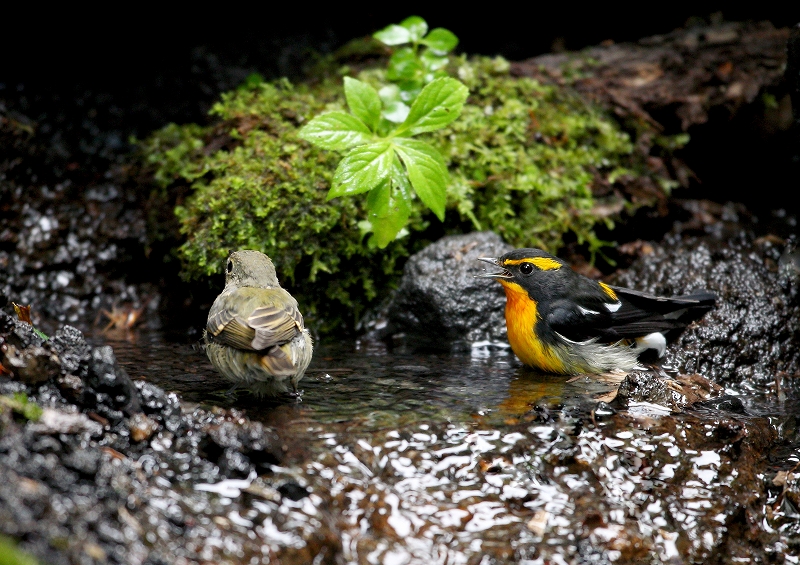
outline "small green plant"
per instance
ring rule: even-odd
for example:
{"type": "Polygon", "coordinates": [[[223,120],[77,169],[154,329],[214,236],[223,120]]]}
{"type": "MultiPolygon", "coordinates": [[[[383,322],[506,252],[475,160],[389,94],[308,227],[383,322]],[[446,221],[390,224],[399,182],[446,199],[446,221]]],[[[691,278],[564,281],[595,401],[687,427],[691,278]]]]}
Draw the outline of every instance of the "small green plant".
{"type": "Polygon", "coordinates": [[[18,392],[10,396],[0,395],[0,412],[4,408],[10,409],[11,411],[20,415],[26,419],[32,421],[38,421],[42,414],[42,408],[30,400],[24,392],[18,392]]]}
{"type": "Polygon", "coordinates": [[[458,80],[446,76],[443,68],[448,62],[447,54],[457,43],[457,37],[440,27],[427,34],[427,25],[422,18],[412,17],[375,33],[376,38],[391,46],[411,44],[396,51],[390,59],[386,77],[395,83],[377,90],[365,82],[349,77],[344,78],[345,97],[350,112],[332,111],[317,116],[300,130],[299,136],[320,148],[346,152],[335,171],[327,199],[367,193],[368,220],[359,224],[364,232],[371,232],[370,245],[383,248],[401,234],[410,217],[412,192],[443,221],[445,211],[448,171],[444,158],[435,147],[413,136],[445,128],[460,115],[468,94],[468,88],[458,80]]]}
{"type": "Polygon", "coordinates": [[[395,50],[389,61],[385,77],[394,84],[385,86],[378,91],[385,108],[384,116],[390,121],[400,123],[405,120],[410,110],[408,104],[416,98],[425,85],[437,78],[448,77],[445,67],[449,61],[448,54],[458,45],[458,38],[447,29],[437,28],[428,32],[427,22],[417,16],[411,16],[399,24],[392,24],[372,36],[386,45],[395,47],[406,45],[395,50]]]}

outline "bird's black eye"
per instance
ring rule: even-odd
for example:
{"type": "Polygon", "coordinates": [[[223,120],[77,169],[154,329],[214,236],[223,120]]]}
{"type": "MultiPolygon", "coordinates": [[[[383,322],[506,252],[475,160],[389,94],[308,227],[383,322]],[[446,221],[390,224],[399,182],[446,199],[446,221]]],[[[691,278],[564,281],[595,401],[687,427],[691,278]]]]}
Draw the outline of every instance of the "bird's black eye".
{"type": "Polygon", "coordinates": [[[519,268],[520,272],[525,275],[530,275],[533,271],[533,266],[529,263],[522,263],[519,268]]]}
{"type": "Polygon", "coordinates": [[[227,263],[227,267],[226,268],[228,273],[231,273],[233,269],[233,266],[232,261],[229,260],[227,263]]]}

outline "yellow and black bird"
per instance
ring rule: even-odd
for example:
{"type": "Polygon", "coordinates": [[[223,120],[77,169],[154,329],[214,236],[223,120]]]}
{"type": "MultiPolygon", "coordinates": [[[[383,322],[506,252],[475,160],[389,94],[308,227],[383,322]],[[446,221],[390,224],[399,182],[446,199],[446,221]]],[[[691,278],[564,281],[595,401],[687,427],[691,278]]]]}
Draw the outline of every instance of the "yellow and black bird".
{"type": "Polygon", "coordinates": [[[512,251],[498,258],[483,258],[479,260],[498,266],[500,271],[476,276],[497,280],[504,288],[507,299],[505,313],[509,343],[520,360],[527,365],[545,372],[563,374],[603,373],[617,370],[628,371],[638,366],[639,355],[653,349],[659,358],[666,352],[666,335],[684,328],[714,306],[716,298],[712,292],[704,290],[689,295],[666,298],[594,281],[575,272],[562,260],[539,249],[526,248],[512,251]]]}
{"type": "Polygon", "coordinates": [[[288,391],[289,387],[296,393],[298,383],[309,366],[312,356],[312,340],[299,310],[297,301],[279,285],[274,265],[269,257],[259,251],[243,250],[230,253],[226,266],[226,286],[214,302],[209,312],[204,339],[207,356],[218,371],[231,382],[248,387],[259,395],[275,395],[288,391]]]}

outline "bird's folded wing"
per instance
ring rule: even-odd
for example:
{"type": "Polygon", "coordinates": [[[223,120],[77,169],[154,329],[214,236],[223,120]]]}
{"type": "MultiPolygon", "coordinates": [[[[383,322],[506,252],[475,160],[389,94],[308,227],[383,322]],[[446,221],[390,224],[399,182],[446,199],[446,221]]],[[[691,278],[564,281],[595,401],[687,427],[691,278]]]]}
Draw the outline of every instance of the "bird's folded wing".
{"type": "Polygon", "coordinates": [[[580,342],[597,337],[610,323],[610,313],[601,308],[582,307],[576,302],[565,300],[555,302],[546,314],[546,319],[550,327],[564,337],[572,341],[580,342]]]}
{"type": "Polygon", "coordinates": [[[228,295],[221,295],[212,307],[207,323],[207,331],[213,336],[214,340],[238,349],[259,351],[287,342],[297,335],[304,327],[303,318],[296,306],[296,302],[287,293],[283,296],[278,296],[278,291],[285,292],[279,289],[274,290],[262,289],[244,289],[228,295]]]}
{"type": "Polygon", "coordinates": [[[678,320],[666,319],[662,315],[633,307],[623,301],[623,306],[619,311],[611,313],[600,307],[590,308],[568,301],[558,301],[547,315],[547,321],[554,331],[572,341],[581,342],[596,338],[604,342],[614,342],[622,339],[639,337],[654,332],[661,332],[686,326],[678,320]]]}
{"type": "Polygon", "coordinates": [[[271,305],[257,308],[252,313],[248,319],[248,325],[255,330],[255,335],[251,343],[253,349],[259,350],[275,345],[284,343],[292,339],[303,329],[304,325],[302,316],[296,307],[288,305],[284,307],[271,305]]]}

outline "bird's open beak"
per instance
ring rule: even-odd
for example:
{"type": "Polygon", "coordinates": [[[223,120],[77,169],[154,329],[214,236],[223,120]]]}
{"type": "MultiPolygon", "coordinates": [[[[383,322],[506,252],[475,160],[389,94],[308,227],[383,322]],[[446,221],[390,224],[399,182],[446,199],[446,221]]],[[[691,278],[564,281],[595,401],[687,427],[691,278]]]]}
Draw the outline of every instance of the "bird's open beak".
{"type": "Polygon", "coordinates": [[[502,269],[500,272],[489,273],[485,273],[474,275],[474,278],[483,278],[504,279],[508,279],[512,278],[511,273],[500,265],[497,258],[488,258],[484,257],[482,258],[478,258],[478,260],[491,264],[502,269]]]}

